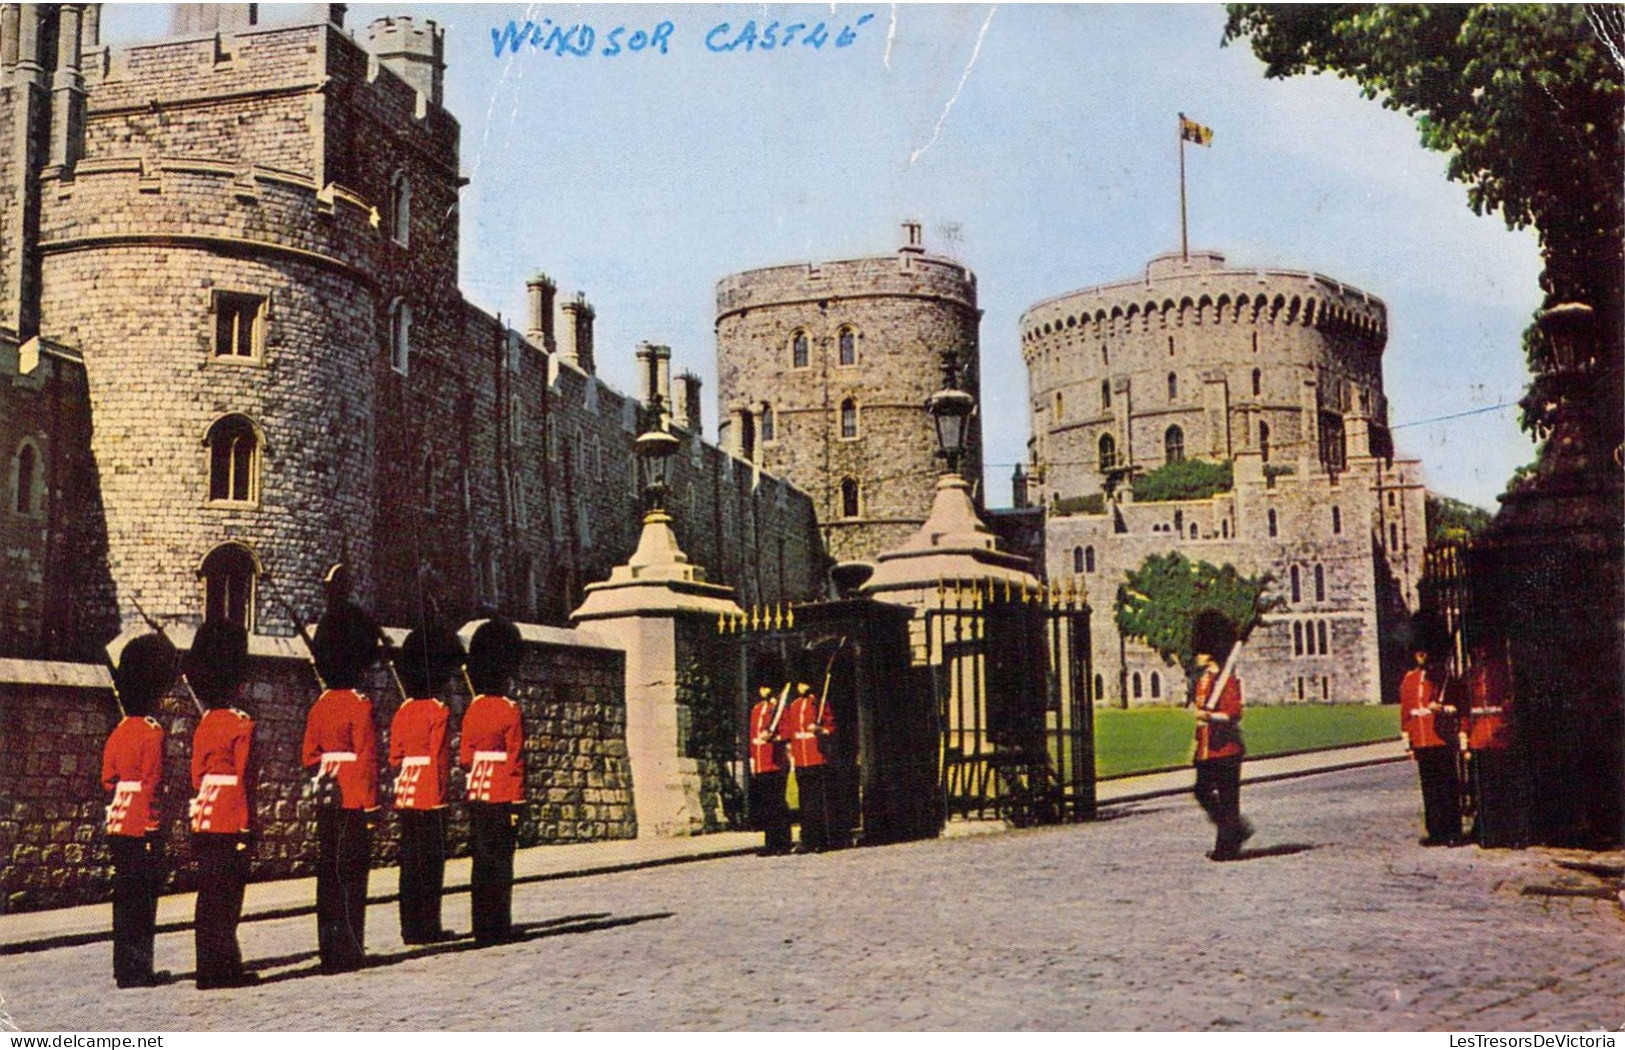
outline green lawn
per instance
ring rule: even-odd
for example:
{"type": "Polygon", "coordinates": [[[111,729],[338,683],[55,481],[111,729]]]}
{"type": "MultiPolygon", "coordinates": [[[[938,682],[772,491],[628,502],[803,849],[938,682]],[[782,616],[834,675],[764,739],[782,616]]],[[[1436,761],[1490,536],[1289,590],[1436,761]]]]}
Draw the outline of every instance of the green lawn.
{"type": "MultiPolygon", "coordinates": [[[[1337,705],[1303,705],[1271,707],[1247,707],[1242,725],[1248,756],[1260,756],[1342,744],[1365,743],[1398,737],[1399,717],[1395,706],[1337,705]]],[[[1097,774],[1101,777],[1165,768],[1190,762],[1193,750],[1194,716],[1188,708],[1146,708],[1129,710],[1097,709],[1095,713],[1097,774]]]]}

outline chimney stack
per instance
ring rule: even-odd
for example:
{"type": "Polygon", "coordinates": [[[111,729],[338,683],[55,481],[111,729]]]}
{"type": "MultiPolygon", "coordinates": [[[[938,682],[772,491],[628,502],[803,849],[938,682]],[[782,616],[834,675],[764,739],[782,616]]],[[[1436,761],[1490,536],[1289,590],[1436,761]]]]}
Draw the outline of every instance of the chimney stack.
{"type": "Polygon", "coordinates": [[[674,388],[673,423],[697,435],[702,433],[702,420],[701,377],[686,371],[674,378],[674,388]]]}
{"type": "Polygon", "coordinates": [[[554,316],[556,285],[545,273],[538,273],[527,282],[528,314],[526,336],[531,342],[550,354],[556,351],[554,328],[554,316]]]}

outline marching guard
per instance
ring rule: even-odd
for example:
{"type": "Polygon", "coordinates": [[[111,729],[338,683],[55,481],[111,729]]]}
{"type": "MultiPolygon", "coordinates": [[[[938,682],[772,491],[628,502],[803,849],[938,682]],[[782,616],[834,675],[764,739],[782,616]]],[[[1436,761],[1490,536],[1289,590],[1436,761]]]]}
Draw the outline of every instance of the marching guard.
{"type": "Polygon", "coordinates": [[[1514,742],[1512,715],[1513,695],[1511,673],[1503,645],[1482,644],[1474,648],[1474,663],[1465,676],[1464,689],[1469,707],[1467,736],[1476,807],[1472,832],[1479,845],[1486,848],[1522,847],[1527,842],[1521,772],[1514,742]]]}
{"type": "Polygon", "coordinates": [[[784,718],[789,754],[797,780],[801,825],[799,849],[804,852],[823,852],[831,847],[832,795],[835,786],[831,783],[829,759],[834,753],[833,736],[837,728],[832,710],[822,697],[814,693],[811,686],[805,679],[813,677],[815,658],[809,651],[797,655],[792,668],[795,696],[784,718]]]}
{"type": "Polygon", "coordinates": [[[195,796],[190,805],[190,824],[198,871],[198,890],[195,913],[196,983],[199,989],[239,987],[259,983],[259,975],[245,970],[237,935],[249,872],[253,825],[253,744],[255,723],[244,711],[235,708],[247,670],[248,638],[244,627],[223,619],[208,619],[200,626],[184,662],[185,674],[198,701],[206,708],[194,734],[191,773],[195,796]]]}
{"type": "Polygon", "coordinates": [[[313,638],[315,668],[327,686],[308,713],[302,749],[302,765],[312,774],[311,793],[316,805],[319,848],[317,875],[318,936],[322,971],[332,973],[359,969],[364,963],[367,884],[370,866],[370,816],[378,809],[378,744],[371,699],[357,690],[364,675],[379,659],[379,629],[372,617],[342,594],[342,566],[329,573],[330,601],[313,638]]]}
{"type": "Polygon", "coordinates": [[[163,838],[158,821],[164,758],[164,730],[153,715],[175,679],[179,664],[177,651],[165,637],[155,632],[131,638],[120,653],[111,676],[123,716],[103,747],[102,785],[114,794],[107,810],[106,828],[113,864],[113,957],[115,982],[119,988],[148,987],[170,982],[171,973],[153,969],[157,902],[164,876],[163,838]]]}
{"type": "Polygon", "coordinates": [[[751,708],[749,729],[751,770],[749,804],[753,824],[765,833],[763,855],[777,855],[789,852],[792,845],[791,823],[786,794],[790,762],[785,718],[790,684],[785,678],[779,661],[765,655],[758,658],[754,671],[759,699],[751,708]]]}
{"type": "Polygon", "coordinates": [[[468,646],[467,672],[475,697],[463,716],[458,764],[468,771],[467,785],[472,854],[471,899],[474,939],[481,946],[512,940],[512,886],[520,803],[524,795],[523,730],[519,706],[505,695],[524,655],[521,633],[512,622],[498,616],[482,623],[475,631],[468,646]]]}
{"type": "Polygon", "coordinates": [[[405,638],[396,668],[408,697],[394,714],[390,730],[389,763],[397,771],[393,792],[395,809],[400,821],[400,881],[399,904],[402,940],[407,944],[427,944],[453,939],[456,935],[440,925],[446,854],[446,817],[450,791],[451,737],[448,706],[436,696],[463,662],[463,650],[454,632],[438,625],[414,631],[405,638]]]}
{"type": "Polygon", "coordinates": [[[1458,730],[1454,692],[1441,664],[1446,638],[1442,624],[1429,615],[1419,613],[1412,621],[1412,647],[1414,666],[1402,679],[1399,691],[1401,725],[1408,751],[1417,766],[1423,798],[1426,835],[1419,842],[1425,846],[1451,845],[1461,841],[1460,787],[1457,770],[1456,734],[1458,730]]]}
{"type": "Polygon", "coordinates": [[[1193,623],[1192,646],[1199,672],[1194,691],[1196,718],[1194,765],[1196,770],[1195,797],[1216,828],[1215,846],[1207,856],[1216,862],[1238,859],[1242,845],[1253,835],[1253,827],[1241,816],[1239,804],[1240,774],[1245,752],[1240,726],[1244,705],[1241,680],[1230,673],[1231,656],[1237,643],[1237,630],[1228,618],[1214,610],[1201,610],[1193,623]],[[1225,657],[1226,666],[1221,667],[1219,656],[1225,657]]]}

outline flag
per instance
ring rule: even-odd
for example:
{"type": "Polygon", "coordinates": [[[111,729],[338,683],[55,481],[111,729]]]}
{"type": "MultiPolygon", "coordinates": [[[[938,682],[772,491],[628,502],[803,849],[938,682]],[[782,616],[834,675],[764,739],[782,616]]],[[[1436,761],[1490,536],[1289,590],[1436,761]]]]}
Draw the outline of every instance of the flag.
{"type": "Polygon", "coordinates": [[[1204,146],[1210,146],[1213,138],[1213,130],[1187,118],[1181,113],[1179,119],[1180,136],[1183,141],[1187,141],[1204,146]]]}

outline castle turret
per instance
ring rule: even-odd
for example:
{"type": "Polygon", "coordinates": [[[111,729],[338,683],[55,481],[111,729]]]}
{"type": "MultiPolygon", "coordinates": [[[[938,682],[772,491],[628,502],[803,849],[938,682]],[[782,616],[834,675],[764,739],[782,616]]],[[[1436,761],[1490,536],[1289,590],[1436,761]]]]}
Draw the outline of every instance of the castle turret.
{"type": "Polygon", "coordinates": [[[425,20],[421,25],[405,15],[376,19],[368,27],[368,48],[377,58],[380,64],[393,72],[435,105],[441,105],[443,100],[444,56],[444,31],[432,20],[425,20]]]}

